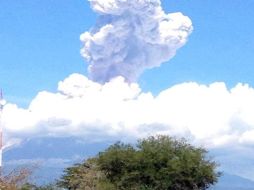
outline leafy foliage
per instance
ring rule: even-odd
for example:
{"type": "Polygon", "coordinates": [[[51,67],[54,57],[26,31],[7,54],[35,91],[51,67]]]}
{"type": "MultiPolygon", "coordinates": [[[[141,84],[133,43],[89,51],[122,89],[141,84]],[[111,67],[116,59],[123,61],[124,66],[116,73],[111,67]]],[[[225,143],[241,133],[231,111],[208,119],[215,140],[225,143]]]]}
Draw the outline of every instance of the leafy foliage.
{"type": "Polygon", "coordinates": [[[41,186],[39,186],[29,183],[27,183],[23,185],[19,190],[60,190],[60,188],[59,188],[54,184],[49,184],[41,186]]]}
{"type": "Polygon", "coordinates": [[[95,189],[98,181],[101,175],[101,174],[97,169],[97,167],[93,159],[91,159],[86,162],[81,164],[76,164],[72,167],[66,168],[64,172],[67,174],[63,176],[61,180],[58,181],[58,186],[66,188],[70,190],[91,190],[95,189]]]}
{"type": "Polygon", "coordinates": [[[65,173],[59,182],[59,185],[70,190],[87,189],[105,190],[108,189],[113,190],[115,189],[122,190],[203,190],[208,188],[216,183],[220,173],[216,171],[217,164],[207,157],[207,151],[202,148],[197,148],[187,143],[187,141],[183,139],[178,140],[167,136],[158,136],[140,140],[139,140],[135,146],[118,142],[111,146],[103,152],[101,152],[95,157],[85,162],[66,169],[65,173]]]}
{"type": "Polygon", "coordinates": [[[33,166],[29,166],[17,168],[6,174],[1,173],[0,178],[0,190],[60,190],[56,185],[52,184],[50,184],[42,186],[37,186],[29,182],[31,180],[31,176],[33,172],[38,166],[36,165],[31,165],[33,166]]]}
{"type": "Polygon", "coordinates": [[[7,190],[16,190],[18,189],[25,184],[28,180],[31,174],[33,169],[28,167],[23,167],[25,168],[17,168],[13,170],[10,173],[6,174],[1,174],[0,179],[0,189],[7,190]]]}

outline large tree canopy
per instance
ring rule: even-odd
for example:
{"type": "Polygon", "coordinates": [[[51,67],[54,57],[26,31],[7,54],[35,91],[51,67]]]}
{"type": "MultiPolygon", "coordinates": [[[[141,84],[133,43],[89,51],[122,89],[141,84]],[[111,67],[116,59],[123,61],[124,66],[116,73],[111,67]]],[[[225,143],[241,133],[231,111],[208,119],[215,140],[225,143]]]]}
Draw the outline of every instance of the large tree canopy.
{"type": "Polygon", "coordinates": [[[118,142],[113,145],[93,158],[86,161],[85,163],[65,169],[65,173],[59,182],[60,186],[71,190],[82,189],[92,189],[101,190],[105,189],[134,190],[203,190],[208,188],[216,183],[221,172],[216,172],[217,164],[209,158],[205,149],[199,147],[195,147],[189,144],[186,140],[182,139],[178,140],[167,136],[158,136],[140,140],[139,140],[135,146],[118,142]]]}

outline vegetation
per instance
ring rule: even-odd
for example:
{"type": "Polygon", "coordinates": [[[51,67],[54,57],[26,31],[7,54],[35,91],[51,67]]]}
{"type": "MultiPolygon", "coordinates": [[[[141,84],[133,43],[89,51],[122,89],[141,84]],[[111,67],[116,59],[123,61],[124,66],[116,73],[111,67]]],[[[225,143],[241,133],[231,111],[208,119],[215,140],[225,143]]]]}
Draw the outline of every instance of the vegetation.
{"type": "Polygon", "coordinates": [[[5,175],[1,174],[0,177],[0,189],[7,190],[14,190],[18,189],[24,185],[28,180],[28,179],[32,172],[32,169],[30,168],[18,168],[5,175]]]}
{"type": "Polygon", "coordinates": [[[30,166],[32,167],[27,167],[17,168],[6,174],[1,173],[0,178],[0,190],[61,190],[57,186],[53,184],[49,184],[44,186],[37,186],[33,184],[29,183],[30,179],[31,180],[30,178],[34,170],[37,166],[30,166]]]}
{"type": "Polygon", "coordinates": [[[59,188],[54,184],[50,184],[42,186],[37,186],[33,184],[27,183],[25,184],[20,188],[17,190],[62,190],[59,188]]]}
{"type": "Polygon", "coordinates": [[[65,171],[66,175],[63,175],[61,180],[58,182],[58,186],[63,187],[69,190],[85,190],[83,189],[90,190],[95,189],[97,185],[97,183],[101,177],[101,173],[97,168],[97,166],[92,158],[84,163],[80,164],[76,164],[72,167],[65,169],[65,171]]]}
{"type": "Polygon", "coordinates": [[[58,186],[70,190],[143,190],[202,190],[207,189],[216,183],[219,176],[220,176],[220,172],[216,172],[217,164],[209,158],[207,156],[207,151],[202,148],[197,148],[187,143],[187,141],[183,139],[178,140],[167,136],[158,136],[140,140],[139,139],[136,146],[119,142],[111,146],[103,152],[101,152],[95,157],[86,161],[81,164],[77,164],[72,167],[66,169],[64,174],[58,183],[58,186]]]}
{"type": "Polygon", "coordinates": [[[0,175],[0,189],[7,190],[84,190],[204,190],[215,184],[220,176],[220,172],[216,172],[217,164],[208,157],[205,149],[198,147],[191,146],[184,138],[179,140],[165,136],[153,136],[146,139],[139,140],[135,146],[118,142],[112,145],[104,151],[99,153],[98,155],[83,162],[65,169],[64,174],[56,184],[51,184],[39,187],[28,182],[33,170],[26,168],[17,169],[6,175],[0,175]]]}

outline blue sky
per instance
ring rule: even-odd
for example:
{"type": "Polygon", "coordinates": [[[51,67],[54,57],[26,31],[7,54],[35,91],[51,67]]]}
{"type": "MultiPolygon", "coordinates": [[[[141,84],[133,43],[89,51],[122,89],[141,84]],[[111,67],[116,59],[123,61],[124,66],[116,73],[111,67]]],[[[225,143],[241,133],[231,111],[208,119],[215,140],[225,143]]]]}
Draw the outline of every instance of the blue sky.
{"type": "MultiPolygon", "coordinates": [[[[89,30],[97,21],[98,15],[92,10],[88,1],[84,0],[28,0],[24,1],[16,0],[9,1],[0,1],[0,56],[0,86],[8,103],[4,108],[3,119],[8,145],[18,144],[31,136],[42,138],[55,137],[72,137],[83,138],[88,142],[123,140],[132,140],[139,137],[160,133],[186,137],[196,143],[209,147],[223,165],[223,169],[230,173],[254,179],[254,174],[249,169],[252,165],[254,155],[249,153],[254,148],[254,122],[253,118],[254,106],[254,80],[252,76],[254,69],[254,38],[252,34],[254,29],[254,2],[250,0],[235,0],[231,2],[227,0],[164,0],[161,5],[166,13],[181,12],[191,19],[194,29],[187,42],[176,54],[171,60],[158,67],[146,70],[134,84],[127,84],[121,77],[103,85],[87,79],[88,74],[86,61],[80,54],[80,49],[84,46],[80,40],[80,34],[89,30]],[[231,165],[234,160],[237,165],[237,170],[231,165]],[[226,149],[229,155],[223,155],[226,149]],[[76,75],[70,75],[74,73],[81,73],[76,75]]],[[[96,49],[88,47],[89,51],[96,49]]],[[[115,47],[109,45],[108,49],[115,47]]]]}
{"type": "Polygon", "coordinates": [[[2,10],[0,14],[1,22],[1,59],[1,87],[4,89],[6,98],[21,105],[27,105],[33,97],[41,90],[55,90],[57,83],[71,73],[76,72],[86,73],[86,67],[84,62],[79,54],[81,44],[79,40],[79,35],[84,31],[88,29],[95,17],[89,8],[88,2],[84,1],[73,1],[71,4],[70,1],[42,1],[31,0],[27,1],[0,1],[2,10]]]}
{"type": "MultiPolygon", "coordinates": [[[[16,103],[21,106],[27,106],[31,100],[39,91],[44,90],[55,91],[58,82],[74,72],[86,74],[87,66],[79,53],[81,45],[79,40],[79,36],[82,32],[86,31],[95,23],[96,15],[90,8],[89,3],[84,0],[76,0],[71,2],[66,0],[57,1],[47,0],[45,1],[31,0],[24,1],[13,0],[9,1],[0,1],[1,8],[0,19],[1,26],[0,37],[1,44],[0,49],[1,54],[0,61],[0,85],[3,89],[7,100],[16,103]]],[[[194,30],[188,42],[168,64],[164,64],[160,67],[145,72],[139,80],[142,88],[146,91],[153,91],[155,94],[171,85],[187,81],[195,81],[201,83],[208,84],[217,81],[224,81],[230,88],[239,82],[247,83],[253,86],[254,82],[252,76],[254,69],[252,65],[254,61],[254,55],[252,51],[254,48],[254,38],[252,34],[253,29],[254,15],[253,10],[254,6],[254,2],[250,0],[243,1],[237,0],[230,2],[223,0],[218,1],[210,0],[195,0],[191,1],[181,0],[173,0],[169,1],[163,1],[163,6],[166,12],[181,12],[190,17],[193,23],[194,30]]]]}
{"type": "Polygon", "coordinates": [[[157,70],[151,70],[148,77],[144,76],[145,80],[149,80],[149,77],[156,74],[156,79],[161,80],[153,86],[160,86],[161,82],[164,87],[174,84],[186,81],[196,81],[201,83],[208,84],[217,81],[224,81],[230,88],[239,82],[248,83],[253,86],[254,83],[252,75],[254,67],[253,68],[254,57],[252,50],[254,47],[254,39],[252,32],[254,19],[253,14],[254,2],[250,0],[244,1],[245,2],[239,0],[231,1],[222,0],[218,1],[209,0],[179,1],[175,1],[167,1],[164,6],[167,11],[170,12],[180,11],[191,18],[194,27],[194,31],[190,37],[189,42],[180,50],[175,58],[171,60],[171,64],[164,65],[157,70]]]}

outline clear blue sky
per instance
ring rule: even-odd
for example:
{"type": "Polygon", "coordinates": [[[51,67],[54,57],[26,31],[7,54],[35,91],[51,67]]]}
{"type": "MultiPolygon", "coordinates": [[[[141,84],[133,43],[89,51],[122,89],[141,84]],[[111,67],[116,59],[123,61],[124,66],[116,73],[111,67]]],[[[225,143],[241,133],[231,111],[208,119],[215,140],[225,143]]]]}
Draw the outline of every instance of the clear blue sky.
{"type": "MultiPolygon", "coordinates": [[[[79,39],[79,35],[83,32],[88,30],[95,22],[96,16],[89,7],[88,1],[84,0],[28,0],[24,1],[18,0],[0,0],[0,77],[0,87],[4,90],[7,100],[22,106],[27,106],[33,97],[41,90],[55,91],[57,87],[57,83],[65,78],[70,74],[75,72],[79,73],[86,74],[87,65],[79,53],[81,46],[79,39]]],[[[139,82],[144,91],[151,91],[155,94],[171,85],[188,81],[195,81],[200,83],[207,84],[217,81],[222,81],[226,83],[229,88],[239,82],[248,83],[254,87],[254,81],[253,77],[254,69],[254,37],[253,33],[254,29],[254,0],[236,0],[232,1],[224,0],[163,0],[163,6],[166,12],[181,12],[190,17],[193,23],[194,30],[188,42],[168,64],[163,64],[160,68],[156,68],[145,72],[141,77],[139,82]]]]}

